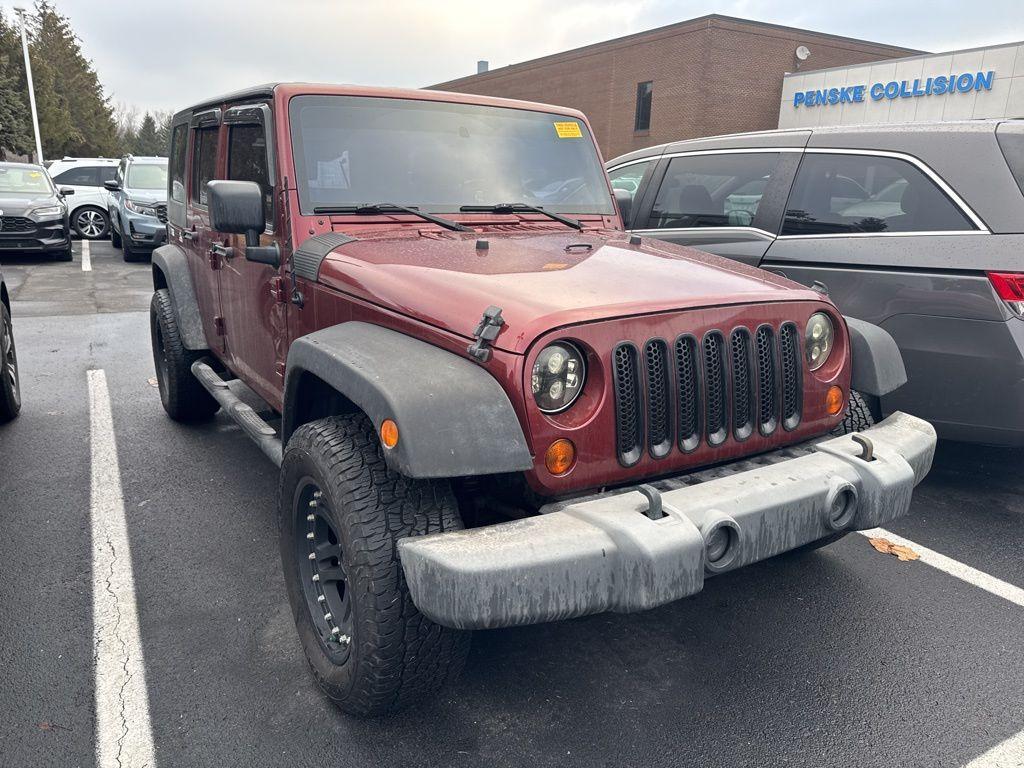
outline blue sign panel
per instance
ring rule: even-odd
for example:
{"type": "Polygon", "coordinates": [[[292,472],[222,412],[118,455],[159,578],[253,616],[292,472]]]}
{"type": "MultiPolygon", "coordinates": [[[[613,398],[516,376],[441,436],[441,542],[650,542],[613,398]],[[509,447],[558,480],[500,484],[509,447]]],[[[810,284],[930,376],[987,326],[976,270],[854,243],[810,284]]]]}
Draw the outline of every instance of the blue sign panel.
{"type": "Polygon", "coordinates": [[[874,83],[869,86],[865,84],[796,92],[793,97],[793,107],[813,107],[862,102],[867,98],[876,101],[887,99],[908,98],[945,95],[974,91],[991,90],[994,78],[994,71],[966,73],[955,75],[930,77],[924,80],[879,82],[874,83]]]}

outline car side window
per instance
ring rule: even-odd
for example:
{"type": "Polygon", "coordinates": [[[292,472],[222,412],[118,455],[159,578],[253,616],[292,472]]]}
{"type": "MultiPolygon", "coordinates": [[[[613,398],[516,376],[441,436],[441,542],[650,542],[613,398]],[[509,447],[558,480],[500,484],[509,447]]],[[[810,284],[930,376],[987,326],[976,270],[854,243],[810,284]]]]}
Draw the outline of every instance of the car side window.
{"type": "Polygon", "coordinates": [[[188,126],[185,122],[175,126],[172,133],[169,165],[170,193],[171,199],[181,203],[185,203],[185,176],[188,126]]]}
{"type": "Polygon", "coordinates": [[[54,183],[58,185],[81,186],[99,186],[98,168],[94,166],[87,167],[75,167],[67,170],[59,174],[53,178],[54,183]]]}
{"type": "Polygon", "coordinates": [[[964,231],[976,228],[968,217],[927,174],[911,162],[891,157],[847,154],[807,153],[801,161],[787,206],[781,235],[964,231]]]}
{"type": "Polygon", "coordinates": [[[206,207],[208,193],[206,183],[213,179],[216,171],[216,159],[219,127],[212,126],[197,129],[194,134],[194,141],[193,170],[191,182],[191,198],[193,203],[206,207]]]}
{"type": "Polygon", "coordinates": [[[779,153],[721,153],[717,154],[682,156],[671,159],[651,212],[649,227],[663,229],[719,227],[752,227],[762,196],[778,163],[779,153]]]}
{"type": "Polygon", "coordinates": [[[254,124],[233,124],[229,130],[228,161],[228,179],[256,182],[260,187],[264,204],[265,220],[269,226],[273,222],[273,190],[270,186],[267,162],[267,150],[265,132],[262,126],[254,124]]]}
{"type": "Polygon", "coordinates": [[[105,182],[115,180],[117,176],[117,166],[108,165],[106,166],[102,166],[98,168],[99,185],[102,186],[105,182]]]}

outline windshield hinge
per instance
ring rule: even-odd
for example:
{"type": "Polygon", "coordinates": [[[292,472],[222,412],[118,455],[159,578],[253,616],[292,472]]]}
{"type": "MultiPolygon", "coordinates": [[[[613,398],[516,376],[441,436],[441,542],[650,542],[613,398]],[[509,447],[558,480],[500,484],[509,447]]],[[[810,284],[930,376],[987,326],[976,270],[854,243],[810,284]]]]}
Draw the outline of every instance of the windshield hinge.
{"type": "Polygon", "coordinates": [[[501,316],[502,308],[492,305],[486,309],[474,332],[475,341],[467,347],[467,352],[478,361],[482,363],[487,362],[491,356],[491,345],[498,336],[501,329],[505,322],[501,316]]]}

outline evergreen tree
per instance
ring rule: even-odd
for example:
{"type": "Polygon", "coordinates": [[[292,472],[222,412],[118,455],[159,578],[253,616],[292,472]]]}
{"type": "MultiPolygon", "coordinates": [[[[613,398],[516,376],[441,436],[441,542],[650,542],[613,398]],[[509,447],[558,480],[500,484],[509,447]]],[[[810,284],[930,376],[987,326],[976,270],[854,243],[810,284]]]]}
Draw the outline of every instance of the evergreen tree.
{"type": "Polygon", "coordinates": [[[13,21],[7,19],[0,11],[0,160],[5,159],[8,153],[27,155],[34,151],[34,140],[32,131],[20,38],[20,30],[13,21]]]}
{"type": "Polygon", "coordinates": [[[37,0],[30,49],[44,154],[48,157],[114,155],[118,149],[113,112],[91,63],[83,56],[79,42],[68,19],[57,12],[50,0],[37,0]]]}
{"type": "Polygon", "coordinates": [[[134,144],[133,153],[138,155],[149,156],[160,155],[166,152],[166,147],[159,139],[156,121],[150,113],[146,112],[136,135],[134,144]]]}

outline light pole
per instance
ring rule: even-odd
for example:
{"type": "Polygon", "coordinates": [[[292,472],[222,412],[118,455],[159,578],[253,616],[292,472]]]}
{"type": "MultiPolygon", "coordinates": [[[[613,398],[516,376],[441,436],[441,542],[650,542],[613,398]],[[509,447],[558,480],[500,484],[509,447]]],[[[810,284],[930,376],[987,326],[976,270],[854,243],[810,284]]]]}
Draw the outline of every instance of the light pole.
{"type": "Polygon", "coordinates": [[[26,28],[25,9],[16,7],[14,11],[19,16],[21,23],[21,36],[29,96],[36,148],[36,162],[40,164],[44,163],[34,89],[27,38],[26,28]]]}

